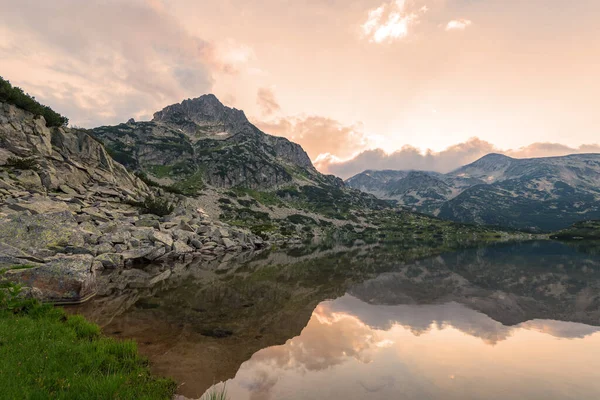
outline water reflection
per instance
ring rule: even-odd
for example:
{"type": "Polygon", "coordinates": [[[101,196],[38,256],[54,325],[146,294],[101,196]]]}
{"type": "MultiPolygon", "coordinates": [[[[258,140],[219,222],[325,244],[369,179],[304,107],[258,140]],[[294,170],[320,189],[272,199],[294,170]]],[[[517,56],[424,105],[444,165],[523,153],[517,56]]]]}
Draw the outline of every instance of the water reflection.
{"type": "Polygon", "coordinates": [[[357,399],[500,399],[513,398],[542,399],[597,399],[600,394],[597,372],[600,367],[600,328],[581,324],[548,320],[536,320],[509,327],[460,304],[383,306],[367,304],[347,294],[338,300],[322,302],[315,310],[308,324],[301,334],[282,345],[261,350],[241,366],[235,378],[226,384],[233,399],[303,399],[312,398],[357,399]]]}
{"type": "Polygon", "coordinates": [[[106,271],[102,278],[102,293],[89,303],[75,309],[101,325],[104,332],[122,338],[136,338],[141,351],[150,358],[155,373],[174,377],[181,385],[178,392],[192,398],[200,397],[214,382],[227,381],[233,399],[376,398],[437,399],[464,398],[600,398],[600,389],[590,377],[600,366],[591,356],[598,352],[600,316],[600,259],[596,246],[587,244],[565,245],[549,241],[520,244],[507,244],[449,252],[417,262],[403,263],[407,258],[440,252],[436,249],[370,246],[357,248],[336,247],[291,253],[273,252],[243,259],[149,267],[120,271],[106,271]]]}

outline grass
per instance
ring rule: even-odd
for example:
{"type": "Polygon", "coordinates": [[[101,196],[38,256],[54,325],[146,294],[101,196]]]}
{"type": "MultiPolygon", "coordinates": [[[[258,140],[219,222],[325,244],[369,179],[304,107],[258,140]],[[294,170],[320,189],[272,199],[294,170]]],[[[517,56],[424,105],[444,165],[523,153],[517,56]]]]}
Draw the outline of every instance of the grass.
{"type": "Polygon", "coordinates": [[[35,268],[35,266],[31,265],[14,265],[7,268],[0,268],[0,275],[2,275],[8,271],[11,270],[15,270],[28,269],[35,268]]]}
{"type": "Polygon", "coordinates": [[[268,206],[283,205],[282,201],[280,200],[275,192],[271,192],[259,191],[252,189],[240,187],[237,187],[232,189],[238,197],[241,196],[247,195],[263,205],[268,206]]]}
{"type": "Polygon", "coordinates": [[[12,287],[0,292],[0,397],[10,399],[24,398],[32,399],[171,399],[177,386],[172,380],[153,377],[149,372],[148,362],[138,354],[136,344],[131,341],[119,341],[101,336],[99,327],[86,321],[82,316],[69,316],[61,309],[31,301],[24,301],[17,298],[18,290],[12,287]]]}
{"type": "Polygon", "coordinates": [[[209,390],[209,391],[202,396],[200,400],[229,400],[229,396],[227,394],[226,386],[224,383],[224,385],[218,388],[214,387],[209,390]]]}

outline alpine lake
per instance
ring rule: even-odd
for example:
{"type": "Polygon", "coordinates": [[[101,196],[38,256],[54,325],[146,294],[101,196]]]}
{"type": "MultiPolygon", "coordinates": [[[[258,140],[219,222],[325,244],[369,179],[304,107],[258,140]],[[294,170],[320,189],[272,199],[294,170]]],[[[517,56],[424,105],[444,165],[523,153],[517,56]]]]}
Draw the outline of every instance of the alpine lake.
{"type": "Polygon", "coordinates": [[[558,399],[600,399],[600,243],[580,242],[563,243],[546,240],[514,243],[497,243],[485,247],[439,248],[430,254],[405,244],[347,246],[318,244],[246,255],[213,263],[185,263],[143,266],[122,270],[107,270],[101,275],[101,292],[89,302],[69,309],[100,325],[105,335],[137,341],[141,353],[149,358],[154,373],[174,378],[179,384],[178,393],[192,399],[225,386],[230,400],[287,399],[558,399]]]}

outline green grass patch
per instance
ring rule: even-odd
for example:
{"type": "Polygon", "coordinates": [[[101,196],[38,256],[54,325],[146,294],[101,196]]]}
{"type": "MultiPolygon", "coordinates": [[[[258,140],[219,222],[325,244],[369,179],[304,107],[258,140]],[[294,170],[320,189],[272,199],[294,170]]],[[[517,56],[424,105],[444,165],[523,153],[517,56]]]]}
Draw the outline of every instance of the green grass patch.
{"type": "Polygon", "coordinates": [[[194,196],[198,194],[201,190],[205,188],[204,179],[204,171],[200,170],[195,173],[184,180],[174,183],[171,187],[176,190],[182,194],[190,196],[194,196]]]}
{"type": "Polygon", "coordinates": [[[247,195],[251,197],[258,202],[264,205],[269,206],[274,206],[283,204],[281,200],[275,192],[270,192],[258,191],[253,189],[243,188],[237,188],[232,189],[238,196],[242,196],[247,195]]]}
{"type": "Polygon", "coordinates": [[[0,275],[2,275],[8,271],[11,270],[18,270],[35,268],[35,266],[31,265],[14,265],[7,268],[0,268],[0,275]]]}
{"type": "Polygon", "coordinates": [[[172,171],[173,171],[173,166],[165,165],[151,165],[147,167],[148,171],[154,176],[158,178],[164,178],[170,176],[172,171]]]}
{"type": "Polygon", "coordinates": [[[86,321],[82,316],[69,316],[61,309],[31,301],[15,300],[14,294],[7,294],[5,289],[0,300],[0,379],[1,397],[9,399],[150,399],[171,399],[177,386],[172,380],[153,377],[150,373],[147,361],[138,354],[136,344],[131,341],[119,341],[101,336],[99,327],[86,321]],[[11,307],[10,303],[20,302],[22,307],[11,307]]]}

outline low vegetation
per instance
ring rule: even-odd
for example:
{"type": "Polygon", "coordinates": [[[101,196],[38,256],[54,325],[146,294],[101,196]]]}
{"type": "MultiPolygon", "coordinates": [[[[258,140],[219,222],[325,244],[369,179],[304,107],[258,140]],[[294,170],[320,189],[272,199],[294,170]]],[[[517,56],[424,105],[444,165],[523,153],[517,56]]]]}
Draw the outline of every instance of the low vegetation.
{"type": "Polygon", "coordinates": [[[8,157],[5,166],[15,169],[22,170],[37,170],[39,166],[38,167],[38,162],[34,157],[26,158],[12,157],[8,157]]]}
{"type": "Polygon", "coordinates": [[[35,266],[31,265],[15,265],[7,268],[0,268],[0,276],[6,273],[7,271],[12,270],[17,270],[35,268],[35,266]]]}
{"type": "Polygon", "coordinates": [[[585,221],[579,222],[575,224],[570,227],[554,233],[550,236],[552,239],[559,240],[600,240],[600,220],[591,220],[589,221],[585,221]]]}
{"type": "Polygon", "coordinates": [[[228,400],[230,399],[228,395],[227,394],[226,386],[225,384],[223,385],[218,387],[214,387],[212,388],[206,393],[202,396],[200,400],[228,400]]]}
{"type": "Polygon", "coordinates": [[[150,195],[146,197],[142,205],[142,210],[144,213],[153,214],[159,216],[164,216],[168,215],[172,213],[174,209],[174,204],[170,203],[168,199],[159,198],[150,195]]]}
{"type": "Polygon", "coordinates": [[[46,122],[46,127],[58,127],[68,125],[68,118],[65,117],[57,113],[49,107],[41,104],[33,97],[24,92],[21,88],[12,86],[10,82],[0,77],[0,101],[8,103],[39,116],[43,116],[46,122]]]}
{"type": "Polygon", "coordinates": [[[136,344],[131,341],[118,341],[101,336],[99,327],[88,322],[82,316],[69,316],[62,309],[40,304],[33,300],[22,300],[19,296],[19,288],[12,284],[3,283],[0,287],[0,379],[1,397],[9,399],[48,399],[171,399],[177,386],[172,380],[152,377],[147,361],[138,355],[136,344]]]}

